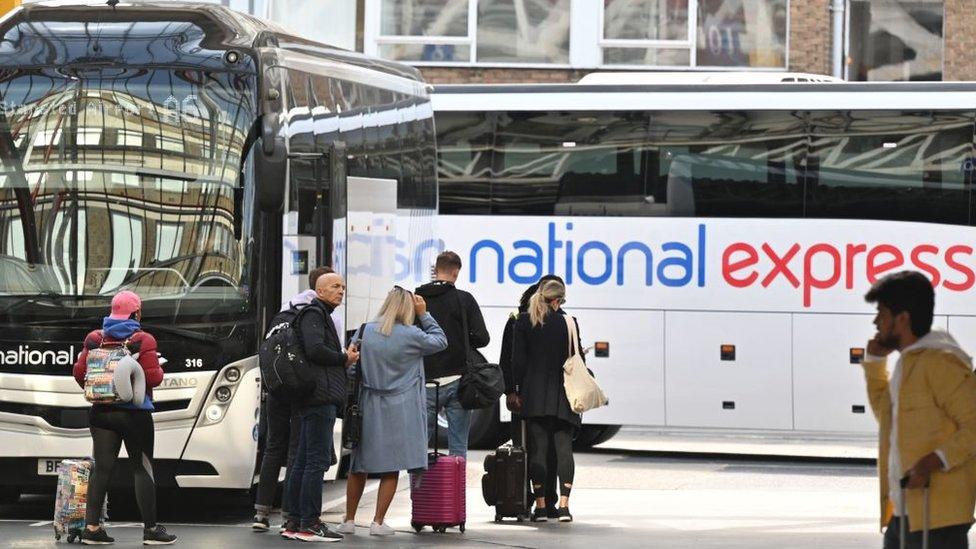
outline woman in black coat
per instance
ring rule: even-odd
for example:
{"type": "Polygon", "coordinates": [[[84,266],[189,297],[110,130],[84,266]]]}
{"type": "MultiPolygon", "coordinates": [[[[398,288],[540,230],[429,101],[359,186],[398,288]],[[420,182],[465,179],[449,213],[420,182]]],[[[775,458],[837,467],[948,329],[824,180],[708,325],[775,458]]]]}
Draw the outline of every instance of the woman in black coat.
{"type": "MultiPolygon", "coordinates": [[[[511,423],[512,431],[512,440],[517,445],[527,449],[528,441],[523,440],[521,430],[522,418],[518,415],[521,407],[521,401],[518,395],[518,388],[515,383],[512,371],[513,344],[514,340],[515,325],[520,314],[528,312],[529,300],[538,290],[539,286],[549,280],[556,280],[563,284],[563,279],[557,275],[548,274],[541,277],[539,281],[526,288],[520,299],[517,312],[511,313],[504,327],[501,345],[501,351],[498,364],[503,373],[505,383],[506,407],[513,415],[511,423]]],[[[556,471],[557,467],[555,448],[550,444],[546,455],[547,473],[544,489],[547,506],[547,517],[551,519],[559,519],[557,507],[558,496],[556,471]]]]}
{"type": "Polygon", "coordinates": [[[565,302],[566,288],[560,281],[551,280],[540,284],[539,290],[530,299],[528,311],[520,315],[515,323],[512,362],[514,383],[519,388],[518,397],[521,402],[520,413],[527,420],[529,440],[529,472],[536,501],[532,519],[537,522],[546,520],[546,500],[543,487],[548,471],[546,456],[551,445],[555,448],[560,497],[558,512],[560,522],[572,521],[568,503],[573,481],[575,465],[572,450],[572,442],[582,418],[571,410],[563,385],[563,366],[570,353],[569,330],[560,306],[565,302]]]}

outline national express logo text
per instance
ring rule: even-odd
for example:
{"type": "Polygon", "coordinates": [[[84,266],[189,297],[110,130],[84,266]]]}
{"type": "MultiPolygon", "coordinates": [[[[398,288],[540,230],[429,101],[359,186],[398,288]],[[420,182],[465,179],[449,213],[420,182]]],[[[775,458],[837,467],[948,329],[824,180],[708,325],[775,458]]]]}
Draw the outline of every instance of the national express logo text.
{"type": "Polygon", "coordinates": [[[812,242],[769,243],[759,239],[753,242],[733,242],[714,255],[709,248],[708,225],[700,224],[682,241],[669,241],[658,245],[632,240],[614,248],[598,240],[581,241],[573,237],[574,223],[566,223],[557,231],[557,223],[549,223],[544,238],[516,240],[507,248],[495,240],[485,239],[477,241],[470,250],[470,282],[477,283],[479,270],[485,272],[485,263],[493,265],[496,280],[500,284],[508,280],[518,284],[530,284],[546,273],[559,274],[569,284],[602,285],[606,284],[681,287],[692,285],[702,288],[711,283],[707,278],[707,266],[710,261],[720,261],[722,283],[737,289],[767,288],[775,284],[787,284],[801,294],[803,307],[811,307],[818,291],[840,288],[851,290],[860,282],[872,283],[888,272],[904,269],[917,269],[927,274],[935,286],[959,293],[969,290],[976,284],[976,272],[971,266],[974,248],[966,245],[937,246],[932,244],[921,244],[907,249],[890,244],[866,245],[855,241],[842,243],[812,242]]]}
{"type": "Polygon", "coordinates": [[[65,350],[44,350],[32,349],[29,345],[21,344],[15,349],[0,351],[0,366],[69,366],[73,364],[76,356],[76,351],[73,345],[65,350]]]}

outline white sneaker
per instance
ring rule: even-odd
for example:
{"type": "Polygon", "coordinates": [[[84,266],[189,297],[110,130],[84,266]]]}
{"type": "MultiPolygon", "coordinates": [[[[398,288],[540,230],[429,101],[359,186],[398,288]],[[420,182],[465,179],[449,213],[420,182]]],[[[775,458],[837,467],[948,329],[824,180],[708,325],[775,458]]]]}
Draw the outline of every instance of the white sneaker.
{"type": "Polygon", "coordinates": [[[386,524],[379,524],[372,522],[370,529],[370,535],[379,536],[391,536],[395,534],[395,530],[391,527],[386,524]]]}
{"type": "Polygon", "coordinates": [[[356,531],[355,530],[356,526],[354,521],[350,520],[346,520],[338,525],[336,528],[337,532],[344,535],[355,535],[356,531]]]}

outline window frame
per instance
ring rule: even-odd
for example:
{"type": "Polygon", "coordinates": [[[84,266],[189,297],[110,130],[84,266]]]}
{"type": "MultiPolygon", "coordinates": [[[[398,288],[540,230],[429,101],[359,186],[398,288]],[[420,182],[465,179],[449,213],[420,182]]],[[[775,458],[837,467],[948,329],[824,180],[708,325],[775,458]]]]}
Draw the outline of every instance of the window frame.
{"type": "Polygon", "coordinates": [[[403,63],[418,67],[556,69],[601,69],[647,71],[660,70],[676,70],[722,72],[746,71],[757,72],[788,72],[790,63],[790,31],[792,23],[790,4],[799,0],[786,0],[787,4],[784,65],[780,67],[754,67],[697,65],[698,0],[688,0],[688,40],[656,40],[608,39],[604,37],[605,3],[591,0],[570,0],[569,63],[509,62],[478,62],[477,52],[478,0],[468,0],[468,35],[464,37],[383,35],[381,31],[383,0],[364,0],[364,54],[380,57],[381,46],[403,44],[459,45],[469,47],[470,56],[468,61],[427,61],[397,60],[403,63]],[[604,49],[609,47],[626,48],[689,49],[689,65],[608,64],[604,62],[604,49]]]}

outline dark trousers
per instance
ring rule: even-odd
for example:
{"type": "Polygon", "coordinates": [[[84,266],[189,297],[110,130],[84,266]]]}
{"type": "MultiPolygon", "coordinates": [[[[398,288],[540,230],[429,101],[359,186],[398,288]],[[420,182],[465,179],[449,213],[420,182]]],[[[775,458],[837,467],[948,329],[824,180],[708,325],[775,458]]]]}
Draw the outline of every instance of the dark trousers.
{"type": "MultiPolygon", "coordinates": [[[[297,411],[287,402],[267,394],[263,403],[266,416],[264,445],[259,478],[255,501],[255,510],[259,513],[266,515],[270,514],[277,489],[281,467],[287,465],[290,469],[298,446],[299,422],[297,411]],[[291,428],[293,419],[295,427],[291,428]]],[[[287,499],[283,494],[282,501],[282,514],[285,519],[294,518],[288,505],[287,499]]]]}
{"type": "Polygon", "coordinates": [[[287,506],[293,517],[298,514],[301,528],[308,528],[318,524],[322,509],[323,476],[330,466],[333,441],[333,431],[337,415],[337,407],[330,405],[305,407],[299,410],[299,443],[287,480],[287,506]]]}
{"type": "Polygon", "coordinates": [[[152,464],[154,445],[154,424],[150,411],[123,409],[100,405],[95,405],[90,410],[90,430],[93,442],[94,471],[89,487],[86,515],[86,525],[99,525],[109,481],[124,442],[134,474],[135,495],[146,528],[155,527],[157,518],[156,505],[156,495],[152,464]]]}
{"type": "MultiPolygon", "coordinates": [[[[929,549],[968,549],[968,534],[971,524],[961,524],[929,530],[929,549]]],[[[900,549],[900,517],[894,516],[890,521],[884,535],[883,549],[900,549]]],[[[909,532],[906,546],[910,549],[922,549],[922,531],[916,532],[909,532]]],[[[911,528],[906,528],[907,532],[911,528]]]]}
{"type": "MultiPolygon", "coordinates": [[[[559,482],[559,494],[563,496],[569,496],[574,479],[575,465],[572,447],[572,442],[576,427],[555,417],[533,417],[528,419],[529,455],[529,475],[532,482],[535,497],[545,497],[543,485],[547,480],[551,470],[547,463],[547,458],[550,448],[554,448],[556,460],[556,472],[559,482]]],[[[547,497],[547,505],[551,503],[547,497]]]]}
{"type": "MultiPolygon", "coordinates": [[[[549,445],[545,460],[546,462],[547,473],[543,488],[547,505],[552,507],[556,507],[558,503],[557,476],[557,466],[555,445],[549,445]]],[[[531,450],[528,448],[529,440],[523,441],[521,425],[523,420],[521,416],[513,413],[511,422],[512,432],[512,439],[514,444],[523,447],[526,451],[527,455],[531,455],[531,450]]],[[[530,489],[529,493],[532,494],[533,490],[530,489]]]]}

